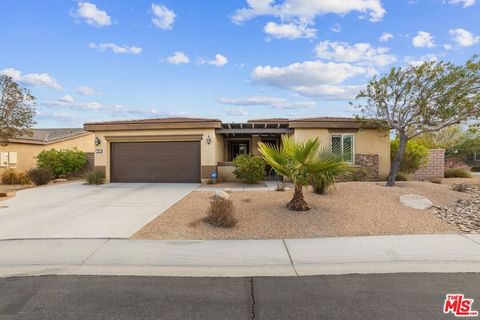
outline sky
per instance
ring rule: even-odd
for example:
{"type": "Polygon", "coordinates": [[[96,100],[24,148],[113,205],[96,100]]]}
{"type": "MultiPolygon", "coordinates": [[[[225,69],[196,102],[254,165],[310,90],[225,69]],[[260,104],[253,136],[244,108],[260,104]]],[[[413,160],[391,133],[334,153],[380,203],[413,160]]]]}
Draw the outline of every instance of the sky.
{"type": "Polygon", "coordinates": [[[249,119],[276,117],[296,118],[316,116],[353,116],[357,111],[349,104],[372,76],[380,76],[393,67],[402,67],[428,60],[463,63],[474,54],[480,52],[480,1],[470,0],[208,0],[197,1],[177,0],[150,1],[138,0],[107,1],[103,0],[76,1],[72,0],[1,0],[0,5],[0,74],[8,75],[29,89],[37,99],[36,127],[81,127],[85,122],[182,116],[217,118],[224,121],[243,122],[249,119]]]}

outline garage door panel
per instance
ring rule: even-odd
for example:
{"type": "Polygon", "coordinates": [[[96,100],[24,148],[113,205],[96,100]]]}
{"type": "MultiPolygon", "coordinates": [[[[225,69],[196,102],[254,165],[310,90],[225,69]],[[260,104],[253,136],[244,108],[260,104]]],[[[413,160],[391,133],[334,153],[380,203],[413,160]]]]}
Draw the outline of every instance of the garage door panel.
{"type": "Polygon", "coordinates": [[[111,182],[200,182],[200,142],[196,141],[189,141],[183,142],[120,142],[111,144],[111,182]]]}

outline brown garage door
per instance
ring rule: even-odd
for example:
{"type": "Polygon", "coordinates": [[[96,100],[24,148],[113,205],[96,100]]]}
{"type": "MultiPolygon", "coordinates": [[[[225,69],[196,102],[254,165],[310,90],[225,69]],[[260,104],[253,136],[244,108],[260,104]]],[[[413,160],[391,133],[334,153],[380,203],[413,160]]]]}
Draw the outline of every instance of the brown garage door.
{"type": "Polygon", "coordinates": [[[192,142],[120,142],[111,144],[111,182],[180,182],[184,183],[191,182],[200,182],[200,142],[196,141],[192,142]]]}

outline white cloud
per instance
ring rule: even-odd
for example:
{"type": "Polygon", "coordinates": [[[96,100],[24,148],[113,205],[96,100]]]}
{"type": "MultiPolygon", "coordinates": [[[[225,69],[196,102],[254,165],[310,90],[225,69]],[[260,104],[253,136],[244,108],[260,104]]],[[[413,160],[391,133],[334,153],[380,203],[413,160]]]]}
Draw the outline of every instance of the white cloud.
{"type": "Polygon", "coordinates": [[[376,48],[367,43],[357,43],[353,45],[343,42],[335,42],[327,40],[319,43],[315,48],[316,56],[319,58],[339,62],[358,63],[364,65],[373,65],[382,67],[391,64],[397,60],[394,55],[389,54],[389,48],[381,47],[376,48]]]}
{"type": "Polygon", "coordinates": [[[407,64],[414,66],[418,66],[425,62],[431,62],[429,61],[436,62],[438,61],[438,59],[437,55],[433,54],[428,54],[417,58],[413,57],[405,57],[405,59],[404,59],[407,64]]]}
{"type": "Polygon", "coordinates": [[[152,20],[155,26],[159,28],[159,29],[168,30],[173,28],[173,25],[175,21],[176,15],[173,11],[167,8],[166,6],[157,4],[152,4],[151,7],[153,15],[152,20]]]}
{"type": "Polygon", "coordinates": [[[430,33],[422,31],[419,31],[416,36],[412,39],[412,43],[414,47],[419,48],[432,48],[436,46],[433,36],[430,33]]]}
{"type": "Polygon", "coordinates": [[[328,100],[345,100],[354,99],[359,92],[365,86],[357,85],[317,85],[319,86],[302,87],[298,87],[296,91],[301,94],[305,96],[314,97],[321,97],[328,100]]]}
{"type": "Polygon", "coordinates": [[[77,93],[81,95],[88,96],[94,95],[98,95],[99,93],[94,89],[86,86],[80,85],[81,86],[77,86],[76,90],[76,94],[77,93]]]}
{"type": "Polygon", "coordinates": [[[471,46],[480,42],[480,36],[477,36],[470,32],[464,29],[458,28],[456,29],[451,29],[450,28],[449,33],[452,37],[452,41],[453,41],[459,46],[463,47],[467,47],[471,46]]]}
{"type": "Polygon", "coordinates": [[[182,52],[174,52],[174,54],[173,55],[166,58],[166,61],[172,64],[185,64],[190,62],[190,60],[188,56],[182,52]]]}
{"type": "Polygon", "coordinates": [[[443,46],[445,50],[451,50],[452,49],[452,45],[450,44],[444,44],[443,46]]]}
{"type": "Polygon", "coordinates": [[[229,109],[225,110],[226,113],[230,115],[237,116],[244,116],[248,115],[248,113],[245,109],[239,108],[237,109],[229,109]]]}
{"type": "Polygon", "coordinates": [[[13,68],[7,68],[0,71],[0,75],[5,75],[11,77],[14,81],[29,85],[36,87],[47,87],[56,90],[63,90],[62,86],[52,77],[47,73],[33,73],[22,75],[21,71],[13,68]]]}
{"type": "Polygon", "coordinates": [[[96,49],[102,52],[109,50],[116,54],[132,54],[136,55],[140,53],[141,53],[142,49],[138,47],[133,46],[129,46],[123,45],[124,46],[119,46],[113,43],[98,43],[100,44],[93,43],[89,43],[89,48],[96,49]]]}
{"type": "Polygon", "coordinates": [[[260,16],[270,15],[278,17],[284,20],[294,20],[312,23],[316,16],[333,13],[340,15],[344,15],[353,11],[359,12],[363,14],[368,13],[371,21],[378,21],[382,19],[386,12],[381,3],[381,0],[332,0],[324,1],[302,0],[286,0],[277,4],[275,0],[247,0],[248,7],[239,9],[235,13],[232,18],[233,22],[237,23],[241,23],[247,20],[260,16]]]}
{"type": "Polygon", "coordinates": [[[325,63],[321,61],[307,61],[300,63],[294,63],[284,67],[258,66],[254,69],[251,75],[255,81],[279,87],[309,86],[321,84],[337,84],[355,76],[367,73],[367,68],[354,66],[350,64],[329,62],[325,63]]]}
{"type": "Polygon", "coordinates": [[[337,33],[342,31],[342,26],[338,23],[334,23],[336,24],[333,24],[330,28],[331,31],[337,33]]]}
{"type": "Polygon", "coordinates": [[[475,4],[476,0],[449,0],[448,3],[450,4],[459,5],[457,4],[463,5],[464,8],[471,6],[475,4]]]}
{"type": "Polygon", "coordinates": [[[93,26],[100,27],[108,26],[112,24],[111,18],[106,11],[98,9],[96,5],[92,3],[86,2],[78,2],[76,11],[72,15],[78,18],[84,19],[86,23],[93,26]]]}
{"type": "Polygon", "coordinates": [[[387,32],[383,32],[380,37],[379,40],[381,42],[387,42],[393,39],[394,38],[393,34],[387,32]]]}
{"type": "Polygon", "coordinates": [[[314,107],[317,104],[313,101],[290,101],[284,98],[273,97],[267,96],[251,96],[253,97],[237,98],[228,98],[222,97],[217,100],[223,104],[242,106],[270,106],[276,109],[297,109],[314,107]]]}
{"type": "Polygon", "coordinates": [[[72,103],[74,102],[74,98],[71,96],[67,94],[62,97],[58,98],[58,101],[61,102],[68,103],[72,103]]]}
{"type": "Polygon", "coordinates": [[[207,60],[203,58],[199,58],[198,61],[199,64],[207,64],[214,65],[218,67],[221,67],[227,64],[228,63],[228,59],[224,56],[220,54],[216,54],[214,59],[207,61],[207,60]]]}
{"type": "Polygon", "coordinates": [[[275,38],[295,39],[302,38],[311,38],[315,37],[316,29],[307,27],[307,24],[288,23],[282,24],[278,24],[274,22],[268,22],[264,28],[264,32],[271,36],[275,38]]]}

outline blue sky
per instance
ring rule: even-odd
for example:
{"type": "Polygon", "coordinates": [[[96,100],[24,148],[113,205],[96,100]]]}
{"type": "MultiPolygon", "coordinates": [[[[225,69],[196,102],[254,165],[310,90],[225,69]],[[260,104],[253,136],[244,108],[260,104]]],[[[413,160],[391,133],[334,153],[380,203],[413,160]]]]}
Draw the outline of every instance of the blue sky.
{"type": "Polygon", "coordinates": [[[171,116],[202,116],[237,122],[266,117],[347,116],[356,113],[349,105],[356,93],[372,76],[381,74],[392,67],[418,63],[425,60],[446,60],[461,64],[480,49],[480,4],[473,0],[263,0],[195,1],[177,0],[153,1],[133,0],[111,1],[99,0],[75,1],[1,0],[0,5],[0,73],[9,75],[29,88],[37,99],[37,127],[60,127],[81,126],[84,122],[171,116]]]}

